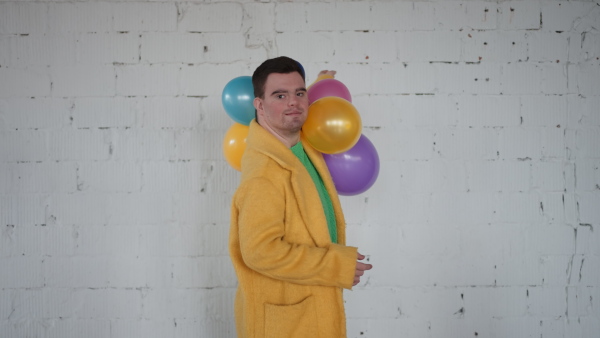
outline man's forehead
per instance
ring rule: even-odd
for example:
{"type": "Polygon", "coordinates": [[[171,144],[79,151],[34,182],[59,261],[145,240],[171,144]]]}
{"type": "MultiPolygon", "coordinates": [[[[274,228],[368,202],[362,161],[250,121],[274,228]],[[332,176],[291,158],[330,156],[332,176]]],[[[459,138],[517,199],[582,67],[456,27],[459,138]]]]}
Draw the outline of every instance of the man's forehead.
{"type": "Polygon", "coordinates": [[[266,86],[272,87],[273,86],[277,86],[288,85],[304,87],[305,83],[301,76],[298,72],[294,72],[290,73],[272,73],[267,77],[266,86]]]}

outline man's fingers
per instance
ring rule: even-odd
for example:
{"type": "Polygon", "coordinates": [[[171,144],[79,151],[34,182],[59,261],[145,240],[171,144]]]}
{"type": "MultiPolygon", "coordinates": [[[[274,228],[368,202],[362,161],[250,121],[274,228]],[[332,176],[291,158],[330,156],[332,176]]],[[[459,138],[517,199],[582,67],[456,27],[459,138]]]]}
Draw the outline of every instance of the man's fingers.
{"type": "Polygon", "coordinates": [[[360,281],[360,277],[364,275],[364,271],[372,269],[372,265],[370,264],[366,264],[358,261],[365,259],[365,256],[357,252],[357,259],[358,259],[355,271],[355,274],[353,286],[357,285],[360,281]]]}
{"type": "Polygon", "coordinates": [[[371,264],[367,264],[359,262],[357,262],[356,270],[368,270],[372,269],[372,265],[371,264]]]}
{"type": "Polygon", "coordinates": [[[336,72],[335,70],[324,70],[320,71],[318,75],[329,75],[333,76],[337,73],[336,72]]]}

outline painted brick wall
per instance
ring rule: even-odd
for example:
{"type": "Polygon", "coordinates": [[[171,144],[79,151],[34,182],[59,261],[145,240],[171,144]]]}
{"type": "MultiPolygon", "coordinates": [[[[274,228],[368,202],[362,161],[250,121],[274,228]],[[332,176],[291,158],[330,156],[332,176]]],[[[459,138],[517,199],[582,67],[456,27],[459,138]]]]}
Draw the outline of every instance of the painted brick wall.
{"type": "Polygon", "coordinates": [[[359,247],[375,267],[354,291],[346,292],[349,337],[489,337],[600,338],[600,3],[596,1],[249,1],[102,1],[0,1],[0,337],[88,338],[165,337],[234,337],[233,308],[236,278],[227,253],[229,203],[240,175],[226,164],[221,153],[221,139],[232,122],[221,107],[220,94],[225,84],[234,77],[250,74],[265,58],[288,54],[303,63],[311,82],[320,69],[337,69],[339,79],[349,87],[368,136],[378,149],[382,167],[377,183],[362,195],[342,198],[348,221],[348,242],[359,247]]]}

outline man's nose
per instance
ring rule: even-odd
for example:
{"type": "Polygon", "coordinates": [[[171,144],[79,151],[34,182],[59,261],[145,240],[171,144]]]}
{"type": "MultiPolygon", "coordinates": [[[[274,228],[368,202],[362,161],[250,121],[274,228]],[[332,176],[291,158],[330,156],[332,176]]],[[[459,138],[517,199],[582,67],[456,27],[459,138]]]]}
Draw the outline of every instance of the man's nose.
{"type": "Polygon", "coordinates": [[[291,95],[289,100],[288,101],[288,105],[293,106],[297,105],[298,101],[298,97],[295,95],[291,95]]]}

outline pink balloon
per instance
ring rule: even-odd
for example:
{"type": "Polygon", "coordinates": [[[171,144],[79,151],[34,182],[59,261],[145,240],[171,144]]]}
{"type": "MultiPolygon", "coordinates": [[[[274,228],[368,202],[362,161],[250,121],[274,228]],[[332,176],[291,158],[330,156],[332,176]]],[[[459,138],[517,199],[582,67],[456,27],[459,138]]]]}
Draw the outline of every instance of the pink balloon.
{"type": "Polygon", "coordinates": [[[333,79],[323,79],[313,84],[308,90],[309,105],[315,101],[321,98],[331,96],[339,97],[344,99],[352,103],[351,95],[347,87],[341,82],[337,80],[333,79]]]}

